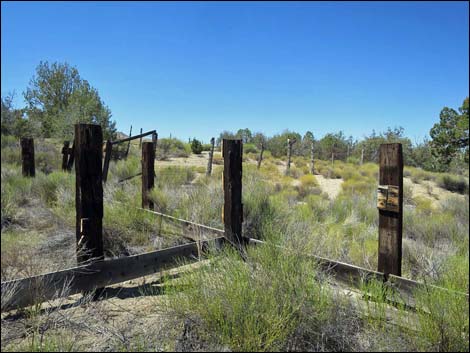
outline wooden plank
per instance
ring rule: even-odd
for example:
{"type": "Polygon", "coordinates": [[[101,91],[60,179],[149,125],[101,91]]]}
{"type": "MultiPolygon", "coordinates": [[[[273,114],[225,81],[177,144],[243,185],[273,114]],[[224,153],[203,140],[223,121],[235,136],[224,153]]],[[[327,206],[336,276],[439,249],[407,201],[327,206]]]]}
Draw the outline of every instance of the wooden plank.
{"type": "Polygon", "coordinates": [[[69,155],[67,165],[67,171],[71,172],[74,163],[75,153],[74,154],[75,149],[75,145],[73,142],[72,146],[69,151],[69,155]]]}
{"type": "Polygon", "coordinates": [[[265,143],[263,141],[261,144],[260,154],[257,162],[257,169],[260,169],[263,158],[263,155],[265,147],[265,143]]]}
{"type": "Polygon", "coordinates": [[[101,126],[93,124],[75,124],[75,131],[76,190],[76,230],[77,252],[77,261],[79,264],[86,261],[103,259],[104,255],[103,249],[102,230],[103,206],[102,163],[102,147],[103,139],[101,126]]]}
{"type": "MultiPolygon", "coordinates": [[[[170,248],[132,256],[97,262],[87,265],[27,278],[5,282],[1,282],[2,297],[9,289],[13,289],[15,293],[11,302],[5,304],[2,311],[25,307],[37,303],[82,292],[88,292],[99,288],[145,276],[179,264],[182,258],[197,259],[201,247],[196,243],[191,243],[170,248]]],[[[203,249],[213,246],[216,240],[201,243],[203,249]]]]}
{"type": "MultiPolygon", "coordinates": [[[[131,140],[129,140],[128,143],[127,148],[125,153],[125,157],[124,157],[126,160],[129,152],[131,140]]],[[[132,124],[130,127],[130,130],[129,137],[133,136],[132,135],[132,124]]]]}
{"type": "Polygon", "coordinates": [[[35,163],[34,142],[34,138],[25,138],[25,137],[20,140],[21,149],[22,165],[22,175],[26,177],[35,177],[35,163]]]}
{"type": "Polygon", "coordinates": [[[224,165],[223,178],[224,200],[224,206],[223,215],[225,236],[228,241],[240,248],[246,242],[242,236],[243,209],[242,200],[242,163],[243,145],[241,139],[234,140],[230,139],[223,139],[223,151],[224,165]]]}
{"type": "MultiPolygon", "coordinates": [[[[385,209],[379,209],[379,242],[378,271],[399,276],[401,276],[402,248],[403,199],[403,166],[402,145],[397,142],[392,144],[381,144],[380,149],[379,165],[380,163],[379,184],[398,187],[398,195],[393,196],[399,198],[395,201],[396,207],[396,212],[385,209]]],[[[388,197],[387,199],[387,208],[388,206],[388,197]]]]}
{"type": "Polygon", "coordinates": [[[106,183],[108,174],[109,166],[111,158],[112,150],[112,142],[108,140],[106,141],[105,154],[103,168],[103,182],[106,183]]]}
{"type": "MultiPolygon", "coordinates": [[[[139,150],[141,148],[142,142],[142,136],[141,136],[139,140],[139,150]]],[[[140,135],[142,135],[142,129],[141,127],[140,130],[140,135]]]]}
{"type": "Polygon", "coordinates": [[[156,134],[156,131],[154,130],[141,134],[130,137],[118,140],[113,141],[111,142],[113,145],[122,143],[127,142],[131,140],[138,139],[147,136],[156,134]]]}
{"type": "Polygon", "coordinates": [[[61,152],[63,153],[61,169],[66,172],[70,151],[69,145],[71,143],[68,141],[64,141],[64,144],[61,152]]]}
{"type": "Polygon", "coordinates": [[[208,165],[207,166],[206,176],[210,176],[212,172],[212,165],[214,150],[215,139],[212,137],[210,141],[211,145],[211,147],[209,153],[208,165]]]}
{"type": "Polygon", "coordinates": [[[155,157],[154,142],[143,142],[142,147],[142,208],[154,209],[154,203],[150,199],[148,194],[154,186],[155,171],[154,168],[155,157]]]}
{"type": "Polygon", "coordinates": [[[312,140],[311,145],[311,159],[310,172],[313,176],[314,172],[314,143],[312,140]]]}

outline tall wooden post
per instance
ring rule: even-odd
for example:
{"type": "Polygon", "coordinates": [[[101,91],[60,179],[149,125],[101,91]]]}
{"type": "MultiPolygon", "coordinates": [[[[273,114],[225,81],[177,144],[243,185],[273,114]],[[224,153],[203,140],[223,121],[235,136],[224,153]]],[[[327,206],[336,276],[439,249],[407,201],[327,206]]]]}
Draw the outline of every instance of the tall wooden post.
{"type": "MultiPolygon", "coordinates": [[[[139,150],[141,148],[142,142],[142,136],[141,136],[139,140],[139,150]]],[[[142,135],[142,129],[141,127],[140,130],[140,135],[142,135]]]]}
{"type": "Polygon", "coordinates": [[[92,260],[99,260],[104,258],[102,231],[103,205],[102,167],[102,148],[103,138],[101,126],[92,124],[75,124],[75,139],[74,144],[76,179],[76,230],[77,252],[77,263],[81,263],[92,260]]]}
{"type": "Polygon", "coordinates": [[[209,153],[209,157],[207,169],[206,174],[208,176],[210,176],[212,171],[212,166],[214,149],[215,139],[212,137],[210,141],[211,145],[211,147],[209,153]]]}
{"type": "Polygon", "coordinates": [[[263,141],[261,144],[261,148],[260,153],[257,164],[257,169],[261,169],[260,168],[263,158],[263,151],[264,153],[265,145],[263,141]]]}
{"type": "Polygon", "coordinates": [[[314,172],[314,143],[312,140],[311,145],[311,161],[310,172],[313,176],[314,172]]]}
{"type": "Polygon", "coordinates": [[[223,139],[222,150],[224,161],[223,181],[224,195],[224,201],[223,216],[225,235],[226,239],[241,249],[241,246],[246,244],[242,235],[243,210],[242,199],[242,161],[243,147],[241,139],[234,140],[228,139],[223,139]]]}
{"type": "Polygon", "coordinates": [[[148,194],[154,186],[154,180],[155,176],[154,165],[155,157],[154,142],[143,142],[142,149],[142,208],[148,208],[153,210],[154,206],[153,202],[149,199],[148,194]]]}
{"type": "Polygon", "coordinates": [[[292,151],[292,147],[293,145],[296,141],[296,139],[289,139],[288,137],[287,142],[288,143],[287,150],[287,162],[286,175],[289,175],[290,173],[290,168],[292,151]]]}
{"type": "Polygon", "coordinates": [[[379,212],[379,242],[378,271],[388,274],[401,276],[402,246],[403,201],[403,166],[402,145],[398,143],[380,145],[380,155],[379,160],[380,166],[378,204],[379,212]]]}
{"type": "Polygon", "coordinates": [[[152,140],[154,151],[154,156],[156,156],[156,151],[157,145],[158,135],[155,131],[153,134],[152,132],[152,140]]]}
{"type": "MultiPolygon", "coordinates": [[[[131,141],[130,139],[128,142],[128,143],[125,155],[125,158],[126,160],[129,152],[131,141]]],[[[132,124],[130,127],[130,130],[129,137],[133,136],[132,135],[132,124]]]]}
{"type": "Polygon", "coordinates": [[[22,166],[22,175],[28,177],[35,177],[35,163],[34,142],[34,138],[21,138],[21,143],[20,141],[21,146],[22,166]]]}
{"type": "Polygon", "coordinates": [[[70,152],[70,147],[69,149],[70,142],[68,141],[64,141],[64,144],[61,152],[62,152],[63,155],[62,160],[62,165],[61,167],[64,172],[65,170],[66,172],[68,163],[70,152]]]}
{"type": "Polygon", "coordinates": [[[107,181],[108,172],[109,166],[110,161],[112,152],[112,142],[109,140],[106,141],[105,150],[105,154],[103,166],[103,182],[106,183],[107,181]]]}

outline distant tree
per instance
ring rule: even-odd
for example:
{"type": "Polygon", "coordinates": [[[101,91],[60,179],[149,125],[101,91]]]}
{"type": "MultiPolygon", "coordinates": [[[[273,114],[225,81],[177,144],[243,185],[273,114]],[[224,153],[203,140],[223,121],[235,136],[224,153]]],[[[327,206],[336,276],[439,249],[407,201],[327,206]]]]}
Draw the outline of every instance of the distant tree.
{"type": "Polygon", "coordinates": [[[469,160],[469,98],[467,97],[464,101],[458,112],[451,108],[444,107],[440,114],[440,121],[433,126],[430,131],[432,152],[435,157],[439,160],[440,165],[439,169],[443,170],[447,168],[454,158],[458,157],[459,154],[462,155],[464,161],[468,164],[469,160]]]}
{"type": "MultiPolygon", "coordinates": [[[[301,141],[301,136],[299,133],[288,131],[290,130],[285,130],[282,134],[278,134],[273,136],[267,140],[266,145],[266,149],[270,151],[274,157],[279,157],[287,155],[287,139],[296,139],[298,142],[301,141]]],[[[292,155],[300,155],[300,143],[293,144],[293,148],[292,155]]]]}
{"type": "Polygon", "coordinates": [[[318,144],[320,150],[321,158],[327,160],[331,159],[333,153],[336,159],[340,159],[345,160],[347,156],[347,141],[343,132],[341,131],[337,133],[329,133],[325,135],[322,139],[320,139],[318,144]]]}
{"type": "Polygon", "coordinates": [[[236,134],[236,137],[242,139],[242,141],[244,144],[253,142],[252,141],[252,135],[251,131],[247,128],[243,129],[239,129],[236,134]]]}
{"type": "Polygon", "coordinates": [[[223,139],[232,139],[236,138],[236,135],[233,133],[229,131],[222,131],[216,141],[216,145],[219,146],[220,146],[223,139]]]}
{"type": "Polygon", "coordinates": [[[36,74],[30,81],[29,85],[24,93],[24,97],[27,103],[26,113],[29,119],[39,125],[41,137],[70,137],[74,123],[80,122],[101,124],[105,138],[113,138],[116,132],[115,123],[111,121],[111,113],[109,109],[102,101],[97,91],[85,80],[81,78],[77,69],[66,63],[56,63],[50,64],[46,61],[39,64],[36,69],[36,74]]]}
{"type": "Polygon", "coordinates": [[[267,138],[263,133],[259,132],[258,132],[253,135],[251,143],[252,142],[257,148],[261,148],[261,146],[262,144],[266,145],[267,138]]]}
{"type": "Polygon", "coordinates": [[[14,93],[8,93],[7,95],[1,98],[1,133],[4,135],[13,135],[17,137],[20,137],[33,134],[33,130],[31,125],[28,120],[23,118],[24,113],[24,109],[16,109],[13,104],[14,93]]]}
{"type": "Polygon", "coordinates": [[[201,154],[203,149],[202,143],[198,140],[194,138],[193,137],[191,144],[191,149],[194,154],[201,154]]]}

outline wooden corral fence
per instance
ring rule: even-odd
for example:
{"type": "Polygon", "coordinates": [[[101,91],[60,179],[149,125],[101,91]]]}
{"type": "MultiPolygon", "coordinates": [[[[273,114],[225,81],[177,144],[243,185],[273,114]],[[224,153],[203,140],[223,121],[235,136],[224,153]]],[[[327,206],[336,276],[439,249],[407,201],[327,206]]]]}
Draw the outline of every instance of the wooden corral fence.
{"type": "MultiPolygon", "coordinates": [[[[181,264],[181,259],[197,261],[207,249],[219,249],[226,244],[236,247],[243,256],[246,246],[276,246],[260,240],[252,239],[242,234],[243,211],[242,196],[242,164],[243,146],[241,140],[223,140],[222,148],[224,163],[223,182],[224,190],[223,229],[214,228],[154,211],[146,195],[153,186],[155,156],[154,151],[156,140],[142,144],[142,210],[180,225],[187,231],[186,238],[192,239],[192,243],[146,253],[104,261],[102,233],[104,168],[102,170],[102,135],[100,126],[88,124],[76,124],[75,129],[74,153],[76,176],[76,223],[77,267],[51,273],[1,283],[2,297],[2,311],[15,309],[73,294],[94,291],[111,285],[158,272],[181,264]],[[211,237],[192,236],[194,230],[202,230],[211,237]],[[4,293],[14,293],[8,302],[3,303],[4,293]]],[[[375,271],[309,254],[300,255],[308,258],[333,275],[334,279],[356,288],[366,281],[374,279],[393,289],[400,301],[413,309],[415,305],[413,295],[416,290],[433,287],[450,293],[447,289],[427,285],[401,277],[401,249],[403,202],[403,160],[401,144],[386,144],[380,146],[380,172],[378,193],[379,231],[379,269],[375,271]]],[[[452,292],[456,295],[469,296],[464,293],[452,292]]],[[[156,136],[156,131],[145,134],[156,136]]],[[[284,252],[296,250],[283,248],[284,252]]],[[[140,138],[142,134],[131,138],[140,138]]],[[[390,301],[396,302],[395,296],[390,301]]],[[[112,146],[113,141],[106,144],[112,146]]]]}

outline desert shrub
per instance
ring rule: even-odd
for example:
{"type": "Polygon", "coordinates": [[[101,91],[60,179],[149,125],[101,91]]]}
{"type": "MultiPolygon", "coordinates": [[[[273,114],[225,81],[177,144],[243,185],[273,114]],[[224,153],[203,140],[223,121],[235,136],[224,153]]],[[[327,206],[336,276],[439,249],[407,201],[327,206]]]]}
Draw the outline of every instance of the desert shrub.
{"type": "Polygon", "coordinates": [[[35,163],[36,169],[46,174],[48,174],[54,171],[59,170],[61,161],[60,155],[55,151],[50,150],[46,151],[40,152],[35,152],[35,163]]]}
{"type": "MultiPolygon", "coordinates": [[[[255,144],[245,143],[247,144],[243,144],[243,152],[244,154],[253,153],[258,153],[258,150],[255,144]]],[[[264,155],[264,152],[263,153],[264,155]]]]}
{"type": "Polygon", "coordinates": [[[468,180],[465,177],[448,174],[444,174],[438,177],[438,185],[442,188],[443,188],[452,192],[456,192],[462,194],[468,194],[469,186],[468,180]]]}
{"type": "Polygon", "coordinates": [[[196,139],[193,139],[191,143],[191,149],[192,153],[197,154],[201,154],[202,150],[203,150],[202,145],[200,141],[196,139]]]}
{"type": "Polygon", "coordinates": [[[47,175],[41,173],[37,173],[35,178],[33,178],[32,191],[42,199],[47,204],[51,206],[55,205],[57,201],[58,197],[58,189],[63,186],[65,186],[71,189],[74,187],[74,178],[72,178],[70,173],[61,171],[55,171],[47,175]]]}
{"type": "Polygon", "coordinates": [[[208,144],[202,144],[202,151],[210,151],[212,146],[210,143],[208,144]]]}
{"type": "Polygon", "coordinates": [[[342,183],[342,192],[348,195],[363,194],[367,194],[376,189],[376,183],[370,179],[362,178],[352,178],[347,180],[342,183]]]}
{"type": "Polygon", "coordinates": [[[190,183],[196,176],[194,171],[192,168],[175,166],[168,166],[156,170],[156,182],[160,188],[167,186],[168,187],[175,187],[190,183]]]}
{"type": "Polygon", "coordinates": [[[152,188],[148,195],[149,199],[154,203],[154,209],[159,212],[163,213],[167,213],[168,211],[168,199],[166,194],[162,189],[158,188],[152,188]]]}
{"type": "MultiPolygon", "coordinates": [[[[238,254],[229,249],[211,265],[184,275],[181,282],[185,289],[180,293],[168,290],[169,298],[166,308],[170,314],[183,319],[189,316],[200,320],[206,332],[216,341],[234,351],[273,351],[284,350],[303,322],[307,322],[312,330],[319,332],[328,319],[331,303],[327,289],[317,279],[315,267],[311,263],[295,253],[285,253],[272,246],[249,248],[246,262],[240,260],[238,254]]],[[[319,336],[311,334],[312,342],[319,336]]]]}
{"type": "MultiPolygon", "coordinates": [[[[140,157],[134,156],[129,156],[128,159],[111,162],[109,168],[109,174],[115,177],[120,180],[128,178],[137,174],[141,171],[141,161],[140,157]]],[[[108,178],[109,180],[109,175],[108,178]]]]}

